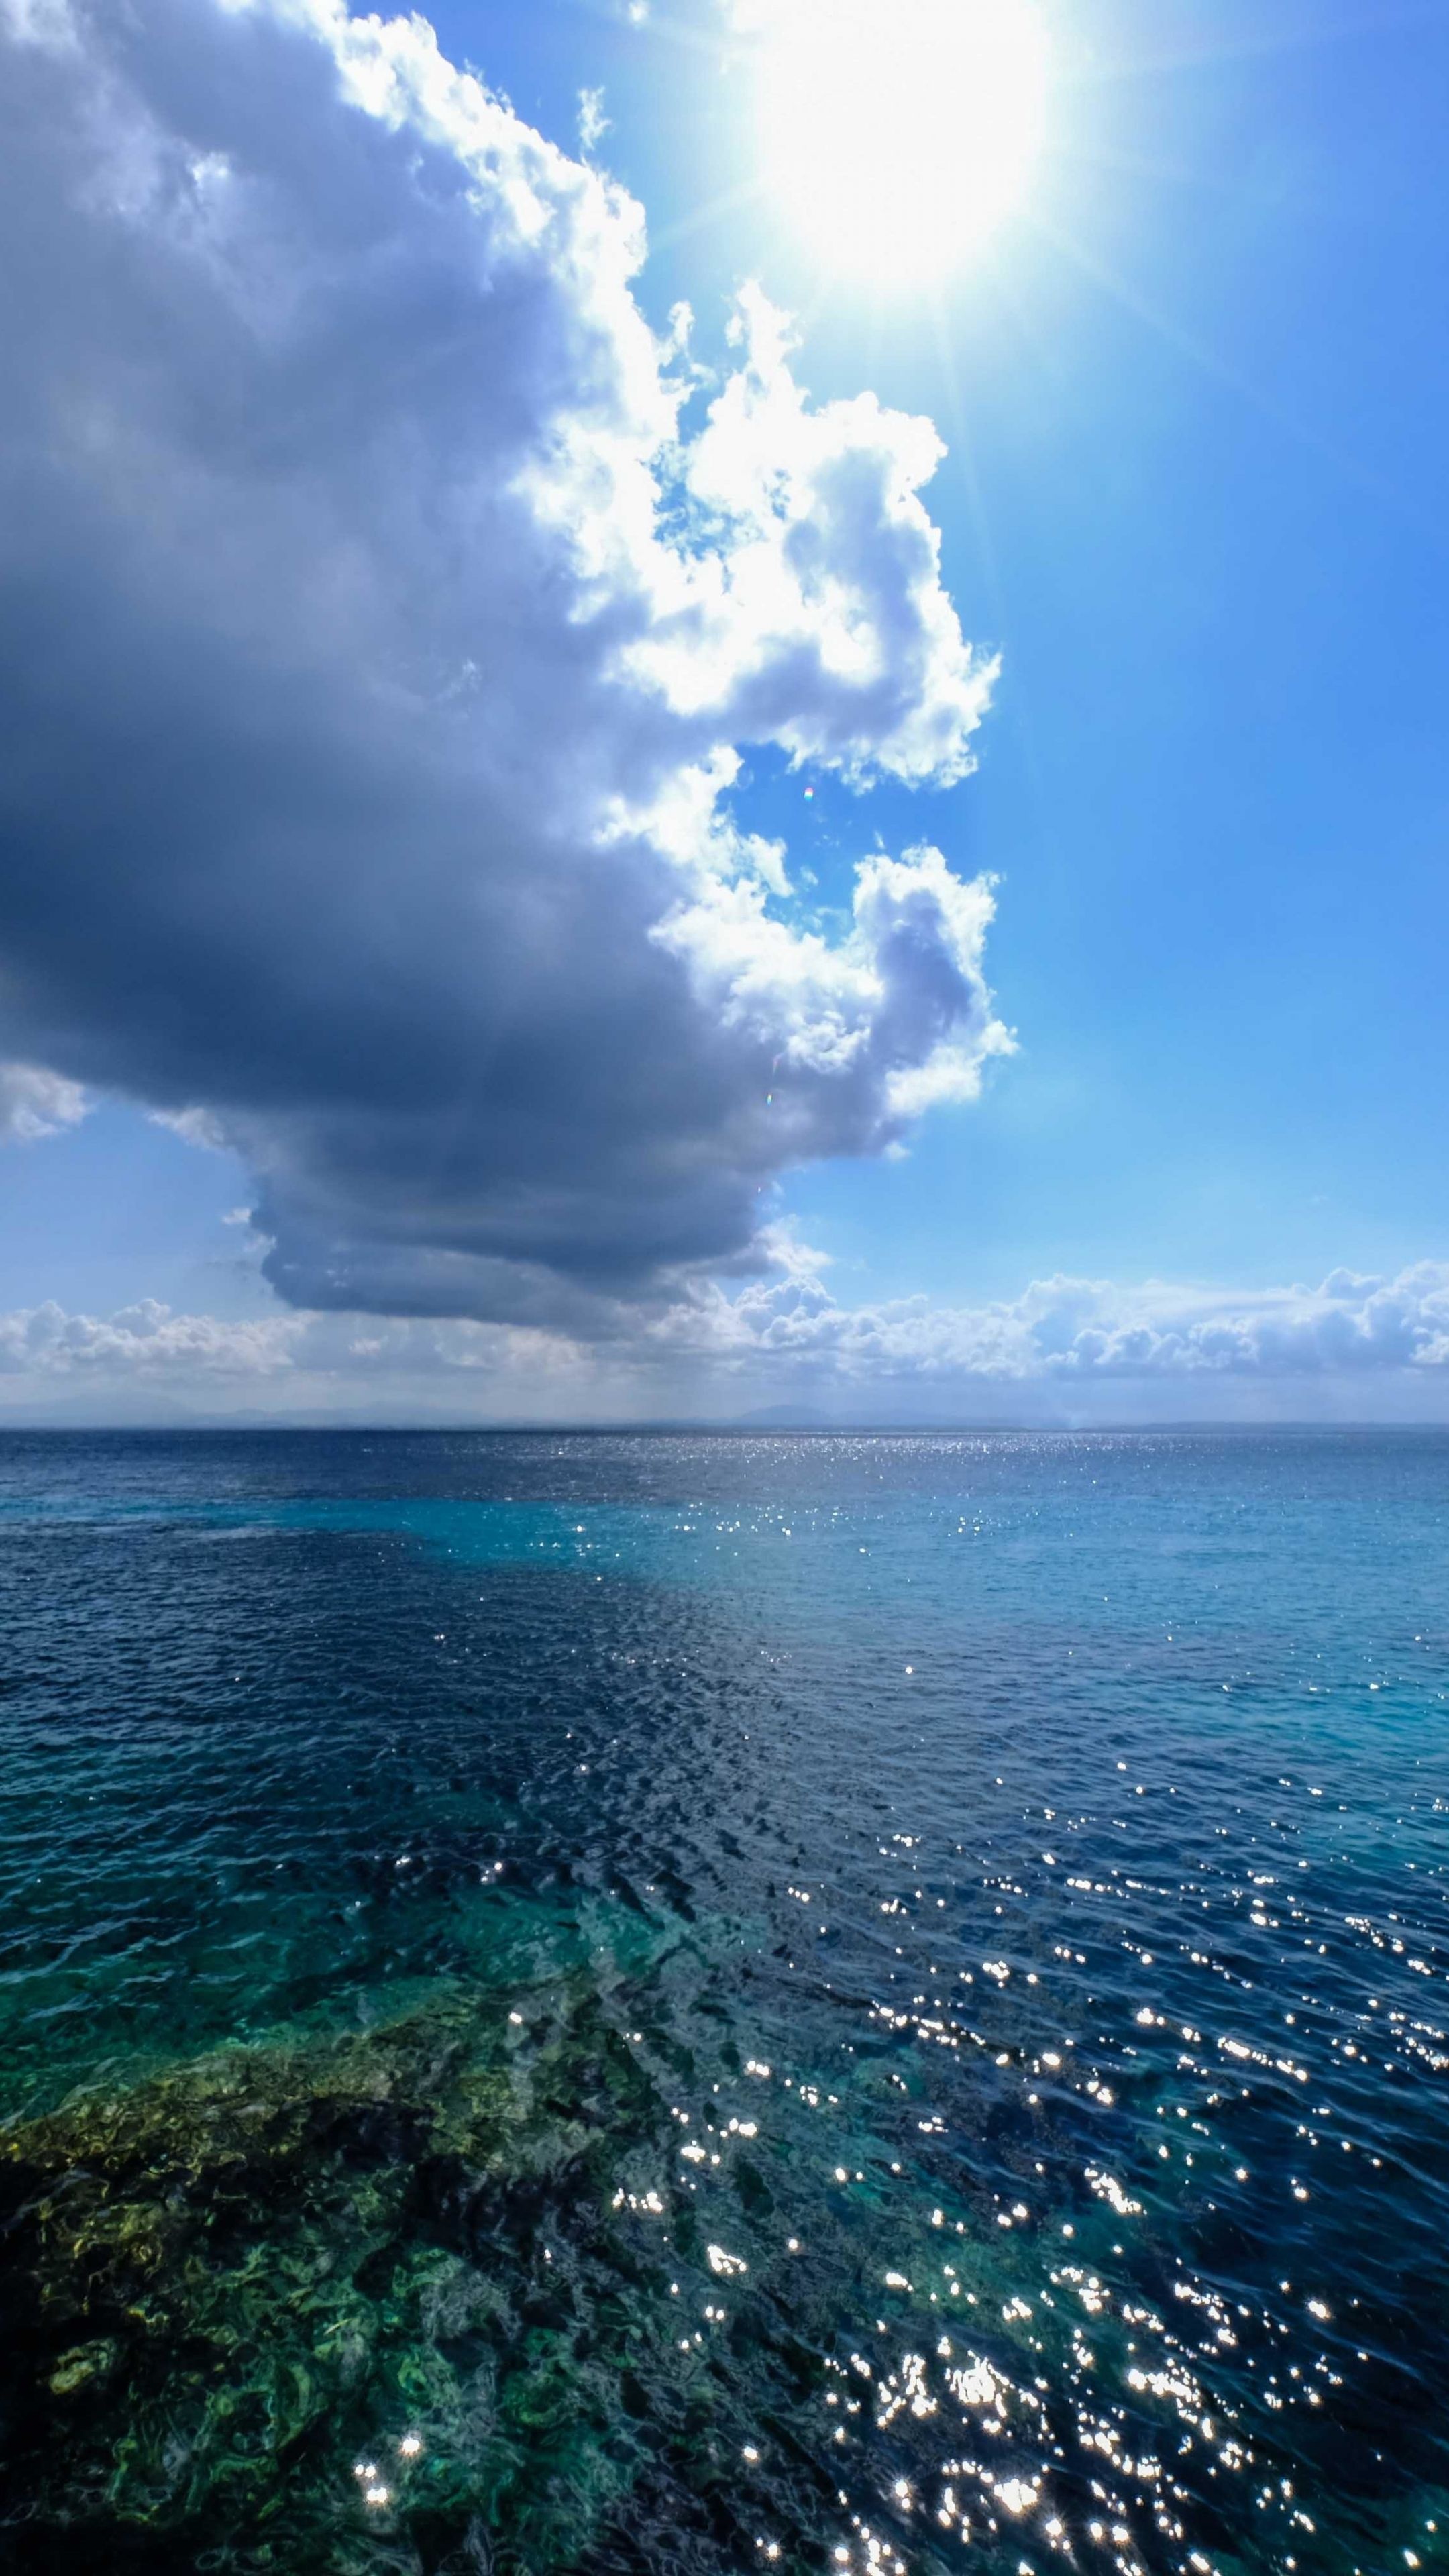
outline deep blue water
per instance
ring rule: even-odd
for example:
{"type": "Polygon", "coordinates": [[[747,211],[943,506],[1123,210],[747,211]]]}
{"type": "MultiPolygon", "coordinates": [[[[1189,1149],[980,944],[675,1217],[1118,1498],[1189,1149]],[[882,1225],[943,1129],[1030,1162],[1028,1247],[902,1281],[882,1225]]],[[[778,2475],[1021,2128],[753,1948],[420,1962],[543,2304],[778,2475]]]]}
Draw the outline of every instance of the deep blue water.
{"type": "Polygon", "coordinates": [[[0,2177],[4,2184],[1,2563],[61,2571],[830,2568],[838,2576],[999,2569],[1387,2571],[1449,2558],[1449,2037],[1449,1437],[1348,1432],[904,1438],[295,1434],[0,1438],[0,2177]]]}

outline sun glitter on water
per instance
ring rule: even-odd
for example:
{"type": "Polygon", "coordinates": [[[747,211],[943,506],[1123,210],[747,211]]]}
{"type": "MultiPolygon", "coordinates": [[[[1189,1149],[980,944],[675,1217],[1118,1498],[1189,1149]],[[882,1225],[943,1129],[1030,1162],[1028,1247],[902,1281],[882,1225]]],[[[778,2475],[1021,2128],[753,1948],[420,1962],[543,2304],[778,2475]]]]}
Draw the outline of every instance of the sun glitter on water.
{"type": "Polygon", "coordinates": [[[981,245],[1026,196],[1045,139],[1048,69],[1046,32],[1031,0],[774,0],[766,15],[759,71],[761,153],[771,191],[833,270],[882,282],[918,282],[942,276],[981,245]]]}

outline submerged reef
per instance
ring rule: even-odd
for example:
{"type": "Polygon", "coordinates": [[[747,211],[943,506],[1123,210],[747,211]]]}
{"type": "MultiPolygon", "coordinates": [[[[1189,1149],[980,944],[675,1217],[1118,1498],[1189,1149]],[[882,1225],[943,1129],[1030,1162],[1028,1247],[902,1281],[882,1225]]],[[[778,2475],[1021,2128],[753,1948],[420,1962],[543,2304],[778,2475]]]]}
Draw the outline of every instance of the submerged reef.
{"type": "Polygon", "coordinates": [[[782,2426],[769,2473],[746,2464],[762,2401],[806,2395],[819,2367],[763,2285],[740,2303],[727,2349],[679,2331],[718,2268],[687,2209],[665,2211],[650,2176],[667,2177],[672,2111],[657,2073],[583,1978],[505,1999],[433,1993],[368,2031],[282,2033],[92,2091],[0,2139],[5,2315],[0,2392],[7,2474],[0,2541],[8,2566],[68,2572],[309,2571],[309,2576],[424,2576],[753,2563],[763,2516],[780,2566],[818,2564],[829,2481],[782,2426]]]}

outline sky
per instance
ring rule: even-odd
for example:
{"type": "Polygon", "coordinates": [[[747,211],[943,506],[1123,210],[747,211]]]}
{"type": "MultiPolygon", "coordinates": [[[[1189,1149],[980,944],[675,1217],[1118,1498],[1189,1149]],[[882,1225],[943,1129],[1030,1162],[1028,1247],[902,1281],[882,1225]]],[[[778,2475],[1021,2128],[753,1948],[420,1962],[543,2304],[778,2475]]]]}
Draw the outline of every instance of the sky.
{"type": "Polygon", "coordinates": [[[1449,26],[1443,6],[1252,0],[536,0],[369,21],[325,0],[0,0],[0,663],[0,1420],[1100,1422],[1449,1419],[1448,1015],[1443,1010],[1449,225],[1440,136],[1449,26]]]}

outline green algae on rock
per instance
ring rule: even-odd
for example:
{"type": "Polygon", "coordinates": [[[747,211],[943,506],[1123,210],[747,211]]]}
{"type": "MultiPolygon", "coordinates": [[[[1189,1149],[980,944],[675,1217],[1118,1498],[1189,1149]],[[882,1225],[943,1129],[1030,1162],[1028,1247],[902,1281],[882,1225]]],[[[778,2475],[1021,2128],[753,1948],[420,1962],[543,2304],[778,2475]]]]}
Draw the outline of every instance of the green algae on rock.
{"type": "MultiPolygon", "coordinates": [[[[666,2233],[643,2169],[663,2173],[670,2108],[585,1979],[482,2006],[456,1990],[428,1998],[380,2028],[235,2046],[83,2099],[10,2132],[3,2157],[5,2274],[12,2324],[0,2373],[11,2467],[3,2530],[15,2565],[59,2571],[134,2566],[165,2576],[184,2570],[434,2571],[497,2567],[527,2575],[612,2563],[626,2505],[631,2565],[750,2552],[745,2399],[679,2326],[678,2280],[710,2277],[686,2209],[666,2233]]],[[[768,2520],[812,2560],[824,2487],[802,2454],[775,2475],[768,2520]]],[[[790,2339],[762,2319],[757,2346],[790,2339]]]]}

